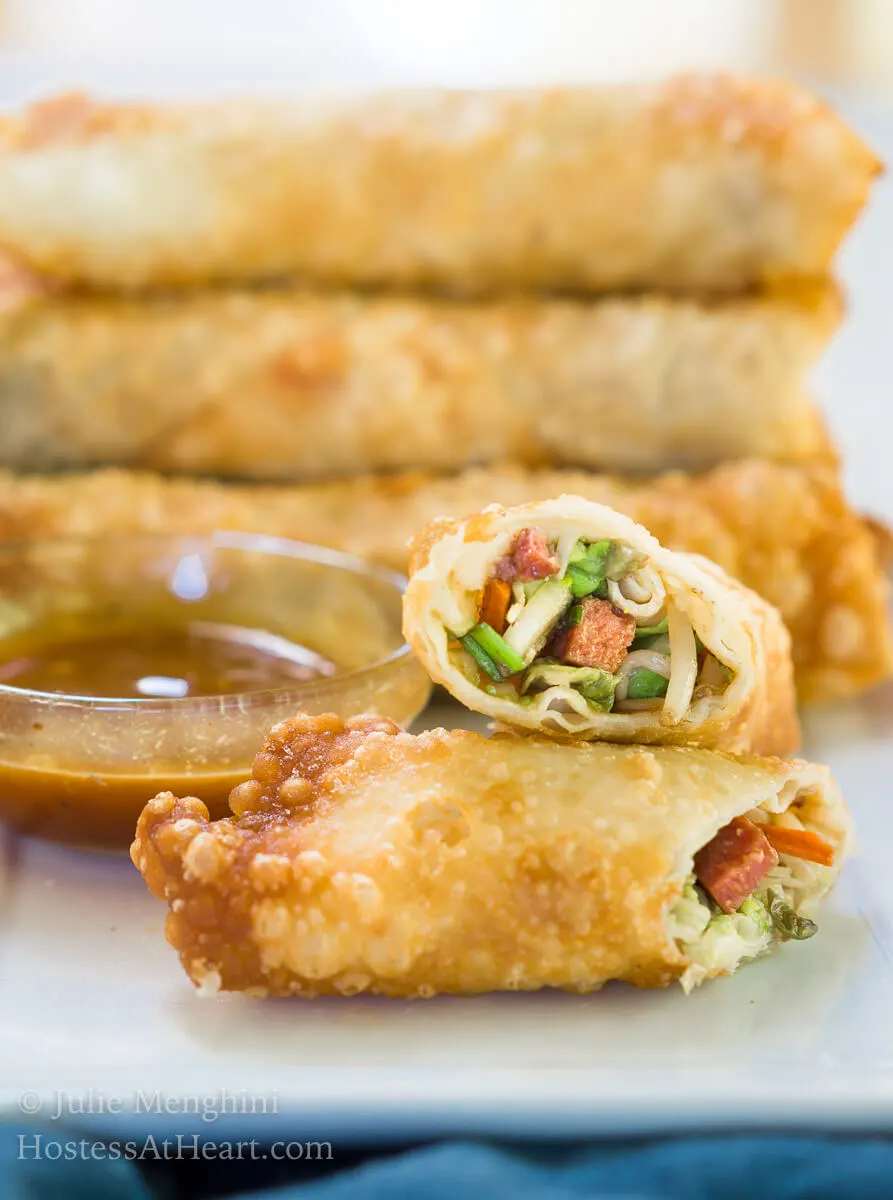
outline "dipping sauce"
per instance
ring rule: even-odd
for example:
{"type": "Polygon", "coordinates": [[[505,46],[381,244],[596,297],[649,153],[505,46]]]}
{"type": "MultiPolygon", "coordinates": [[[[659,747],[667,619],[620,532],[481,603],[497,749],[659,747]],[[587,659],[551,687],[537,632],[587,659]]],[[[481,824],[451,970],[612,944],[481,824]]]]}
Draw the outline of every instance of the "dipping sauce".
{"type": "Polygon", "coordinates": [[[77,629],[41,625],[0,640],[0,684],[38,691],[83,696],[128,699],[152,698],[169,699],[233,694],[277,688],[335,673],[336,665],[316,653],[285,638],[256,629],[213,622],[192,622],[179,627],[98,630],[87,625],[77,629]]]}
{"type": "Polygon", "coordinates": [[[31,768],[23,765],[0,763],[0,800],[5,820],[22,833],[84,848],[126,850],[133,838],[137,818],[145,804],[159,792],[169,790],[180,796],[196,795],[207,805],[212,819],[231,815],[227,803],[231,790],[251,776],[250,763],[238,770],[211,772],[187,772],[176,768],[160,773],[139,772],[137,763],[132,774],[91,772],[59,769],[49,765],[31,768]]]}
{"type": "Polygon", "coordinates": [[[402,581],[399,577],[333,551],[265,535],[220,530],[204,534],[130,533],[28,540],[0,546],[0,820],[12,830],[73,845],[128,851],[144,804],[162,791],[201,798],[214,818],[227,815],[230,790],[250,777],[253,760],[273,726],[298,714],[378,712],[407,725],[426,703],[431,681],[402,636],[402,581]]]}
{"type": "MultiPolygon", "coordinates": [[[[179,625],[128,626],[107,616],[74,621],[58,619],[0,639],[0,684],[45,693],[117,700],[166,700],[223,696],[285,688],[337,672],[335,664],[304,646],[262,630],[211,621],[185,622],[179,625]]],[[[201,797],[215,817],[226,815],[229,791],[250,776],[250,762],[215,770],[205,761],[191,769],[181,760],[167,770],[163,760],[113,762],[111,748],[102,768],[77,770],[68,747],[64,769],[55,761],[51,742],[35,763],[0,762],[0,801],[5,819],[22,832],[84,846],[126,848],[133,836],[136,817],[146,802],[163,789],[201,797]]],[[[46,737],[38,720],[28,733],[40,742],[46,737]]],[[[85,731],[88,737],[103,738],[99,727],[85,731]]],[[[98,727],[103,714],[97,713],[94,720],[98,727]]]]}

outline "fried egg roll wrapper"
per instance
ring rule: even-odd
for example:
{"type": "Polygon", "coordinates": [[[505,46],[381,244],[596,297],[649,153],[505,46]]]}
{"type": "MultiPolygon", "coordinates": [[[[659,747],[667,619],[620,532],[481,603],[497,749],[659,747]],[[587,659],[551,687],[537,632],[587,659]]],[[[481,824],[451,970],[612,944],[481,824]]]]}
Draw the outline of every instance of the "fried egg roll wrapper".
{"type": "Polygon", "coordinates": [[[267,480],[304,480],[410,467],[442,471],[498,460],[608,467],[613,470],[658,470],[676,466],[699,468],[743,456],[797,460],[828,455],[828,442],[803,379],[838,322],[841,301],[832,285],[815,285],[777,294],[712,303],[651,297],[619,297],[590,302],[537,298],[472,302],[284,291],[202,291],[128,298],[48,294],[36,284],[27,298],[21,276],[7,283],[5,308],[0,304],[0,463],[22,471],[109,464],[267,480]]]}
{"type": "Polygon", "coordinates": [[[541,287],[594,291],[623,288],[736,290],[758,281],[821,275],[863,204],[879,164],[869,149],[824,103],[788,83],[705,75],[676,78],[662,84],[519,91],[413,91],[160,107],[107,105],[80,95],[59,96],[8,118],[0,128],[0,242],[47,276],[105,288],[173,285],[292,276],[332,284],[430,286],[472,292],[541,287]]]}
{"type": "Polygon", "coordinates": [[[758,806],[775,813],[795,806],[835,849],[835,863],[815,898],[833,883],[848,839],[849,817],[826,768],[795,761],[734,757],[688,748],[564,745],[545,739],[434,730],[413,737],[380,718],[297,717],[272,730],[254,764],[253,779],[231,795],[234,817],[211,823],[202,801],[164,793],[149,803],[140,818],[130,855],[153,893],[170,906],[165,933],[192,981],[204,991],[233,990],[259,995],[376,993],[406,997],[554,987],[583,992],[618,978],[643,987],[663,986],[683,975],[689,962],[668,931],[668,911],[679,897],[696,852],[732,819],[758,806]]]}
{"type": "Polygon", "coordinates": [[[674,472],[653,480],[631,482],[573,471],[531,471],[508,467],[474,470],[441,479],[416,473],[311,486],[236,486],[112,470],[60,478],[20,477],[0,471],[0,540],[142,530],[184,532],[232,529],[287,536],[344,550],[406,571],[409,539],[438,516],[461,517],[496,502],[510,507],[570,492],[607,505],[645,525],[665,547],[703,554],[779,608],[792,635],[795,675],[802,700],[831,700],[855,694],[893,674],[893,645],[887,609],[889,591],[872,531],[847,503],[833,474],[758,461],[727,464],[698,477],[674,472]]]}
{"type": "Polygon", "coordinates": [[[800,743],[789,636],[778,610],[705,558],[665,549],[648,531],[621,513],[574,495],[506,509],[494,505],[465,520],[439,520],[413,539],[409,584],[404,597],[404,635],[432,678],[467,707],[516,728],[558,736],[629,743],[683,745],[782,756],[796,752],[800,743]],[[647,556],[646,568],[656,574],[666,592],[666,610],[678,613],[710,653],[731,672],[731,679],[721,694],[700,695],[694,681],[698,652],[690,638],[691,686],[679,712],[671,714],[671,697],[687,667],[670,625],[670,682],[666,697],[654,711],[601,712],[570,686],[555,687],[522,696],[494,690],[450,632],[466,632],[480,621],[480,599],[485,585],[511,550],[518,534],[532,527],[544,532],[549,541],[569,550],[579,538],[594,544],[606,538],[647,556]]]}

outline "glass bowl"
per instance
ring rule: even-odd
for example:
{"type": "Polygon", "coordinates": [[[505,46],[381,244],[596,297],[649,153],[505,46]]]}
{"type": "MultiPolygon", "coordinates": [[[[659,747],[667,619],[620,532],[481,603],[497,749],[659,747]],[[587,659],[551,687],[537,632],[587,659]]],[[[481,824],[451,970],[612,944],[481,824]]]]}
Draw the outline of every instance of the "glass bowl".
{"type": "Polygon", "coordinates": [[[0,548],[0,654],[32,628],[89,619],[112,632],[119,628],[213,622],[287,639],[336,664],[336,673],[272,688],[208,695],[121,699],[35,690],[0,683],[0,817],[18,831],[72,844],[119,849],[128,848],[141,807],[160,790],[199,796],[215,816],[226,815],[229,790],[245,778],[267,730],[296,712],[379,713],[406,727],[426,704],[431,684],[400,632],[403,577],[342,553],[270,536],[220,532],[193,536],[135,534],[14,543],[0,548]]]}

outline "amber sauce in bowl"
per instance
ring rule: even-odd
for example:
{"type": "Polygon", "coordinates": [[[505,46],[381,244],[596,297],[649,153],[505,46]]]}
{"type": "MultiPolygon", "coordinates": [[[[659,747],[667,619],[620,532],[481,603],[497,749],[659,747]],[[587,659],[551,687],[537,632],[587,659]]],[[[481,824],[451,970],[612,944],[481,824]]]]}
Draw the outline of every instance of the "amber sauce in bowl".
{"type": "Polygon", "coordinates": [[[127,849],[142,806],[160,790],[201,797],[215,816],[226,815],[229,791],[248,776],[253,756],[270,726],[298,711],[379,712],[405,725],[424,707],[430,683],[403,643],[400,627],[401,579],[343,555],[286,541],[231,533],[191,538],[149,536],[37,543],[0,549],[0,815],[18,831],[78,845],[127,849]]]}
{"type": "Polygon", "coordinates": [[[280,687],[336,673],[337,665],[311,651],[270,633],[212,622],[186,622],[180,627],[116,629],[108,631],[88,620],[73,628],[63,623],[40,624],[0,642],[0,683],[37,691],[98,697],[166,699],[220,695],[280,687]]]}

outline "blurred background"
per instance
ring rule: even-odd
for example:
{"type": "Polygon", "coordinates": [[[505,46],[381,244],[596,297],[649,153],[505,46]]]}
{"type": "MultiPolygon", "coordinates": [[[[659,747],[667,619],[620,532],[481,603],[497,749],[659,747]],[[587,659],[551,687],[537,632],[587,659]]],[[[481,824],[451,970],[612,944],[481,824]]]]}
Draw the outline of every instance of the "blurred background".
{"type": "MultiPolygon", "coordinates": [[[[47,92],[74,87],[112,96],[186,97],[250,91],[281,92],[321,85],[444,84],[490,86],[509,84],[581,83],[595,80],[654,77],[691,67],[794,76],[830,98],[888,162],[893,156],[893,0],[622,0],[318,0],[0,0],[0,105],[15,104],[47,92]]],[[[855,504],[893,514],[893,481],[876,443],[893,432],[889,384],[893,373],[893,189],[886,179],[876,188],[870,208],[842,252],[840,267],[852,315],[819,366],[816,386],[844,455],[845,480],[855,504]]]]}
{"type": "Polygon", "coordinates": [[[6,95],[89,70],[99,87],[142,89],[161,79],[181,92],[202,91],[210,71],[222,86],[360,81],[478,83],[572,81],[662,74],[682,67],[719,67],[805,74],[893,97],[893,3],[889,0],[645,0],[383,0],[111,0],[0,0],[0,43],[3,47],[2,86],[6,95]]]}

